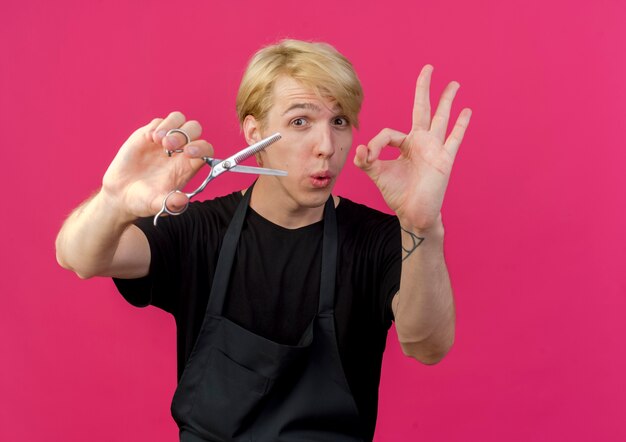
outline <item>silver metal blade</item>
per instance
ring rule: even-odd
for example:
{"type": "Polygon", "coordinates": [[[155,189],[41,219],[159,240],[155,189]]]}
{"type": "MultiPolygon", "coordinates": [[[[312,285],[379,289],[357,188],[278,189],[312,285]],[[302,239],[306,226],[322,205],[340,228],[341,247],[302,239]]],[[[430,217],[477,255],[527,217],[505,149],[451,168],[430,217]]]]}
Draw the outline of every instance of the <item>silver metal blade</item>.
{"type": "Polygon", "coordinates": [[[258,152],[264,149],[281,138],[281,133],[276,133],[254,144],[249,146],[228,158],[222,163],[227,170],[233,167],[258,152]],[[229,163],[228,165],[225,163],[229,163]]]}
{"type": "Polygon", "coordinates": [[[224,160],[218,163],[208,157],[204,157],[203,160],[212,166],[211,177],[214,178],[227,171],[231,170],[241,162],[258,152],[264,149],[271,144],[279,140],[281,137],[280,133],[276,133],[271,136],[264,139],[238,152],[224,160]]]}
{"type": "MultiPolygon", "coordinates": [[[[241,173],[256,174],[263,175],[286,176],[289,174],[287,172],[282,170],[265,168],[249,166],[237,165],[227,170],[241,173]]],[[[218,158],[206,157],[201,158],[211,167],[222,162],[223,160],[218,158]]]]}
{"type": "Polygon", "coordinates": [[[283,176],[287,176],[287,172],[282,170],[264,168],[238,165],[230,169],[230,171],[234,172],[265,175],[283,176]]]}

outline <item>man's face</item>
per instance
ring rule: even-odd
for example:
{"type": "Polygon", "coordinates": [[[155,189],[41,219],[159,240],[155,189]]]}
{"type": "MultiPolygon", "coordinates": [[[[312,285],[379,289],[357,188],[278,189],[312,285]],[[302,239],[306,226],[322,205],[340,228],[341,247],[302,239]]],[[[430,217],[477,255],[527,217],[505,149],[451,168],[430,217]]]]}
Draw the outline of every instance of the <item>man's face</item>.
{"type": "Polygon", "coordinates": [[[273,91],[273,104],[268,113],[264,126],[260,132],[262,137],[266,137],[276,132],[280,132],[282,136],[281,140],[273,144],[261,153],[260,159],[263,167],[286,170],[289,175],[285,177],[260,177],[277,193],[276,198],[287,197],[290,205],[295,209],[319,207],[325,203],[345,162],[353,140],[353,127],[334,100],[327,98],[321,98],[312,90],[302,85],[290,77],[281,77],[276,81],[273,91]]]}

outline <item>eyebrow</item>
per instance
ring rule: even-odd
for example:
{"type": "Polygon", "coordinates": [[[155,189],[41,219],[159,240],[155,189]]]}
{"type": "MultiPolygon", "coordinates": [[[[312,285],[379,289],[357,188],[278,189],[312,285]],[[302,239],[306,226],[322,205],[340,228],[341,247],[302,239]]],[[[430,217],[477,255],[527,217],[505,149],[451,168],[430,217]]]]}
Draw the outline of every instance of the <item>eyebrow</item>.
{"type": "Polygon", "coordinates": [[[291,111],[297,109],[303,109],[315,111],[319,112],[321,110],[320,107],[312,103],[306,102],[302,103],[296,103],[290,106],[282,115],[283,116],[290,112],[291,111]]]}
{"type": "MultiPolygon", "coordinates": [[[[302,103],[295,103],[288,108],[285,112],[283,112],[281,116],[283,116],[296,109],[304,109],[313,111],[317,112],[322,111],[320,107],[312,103],[308,102],[304,102],[302,103]]],[[[341,108],[339,106],[335,106],[333,110],[333,111],[337,112],[341,112],[341,108]]]]}

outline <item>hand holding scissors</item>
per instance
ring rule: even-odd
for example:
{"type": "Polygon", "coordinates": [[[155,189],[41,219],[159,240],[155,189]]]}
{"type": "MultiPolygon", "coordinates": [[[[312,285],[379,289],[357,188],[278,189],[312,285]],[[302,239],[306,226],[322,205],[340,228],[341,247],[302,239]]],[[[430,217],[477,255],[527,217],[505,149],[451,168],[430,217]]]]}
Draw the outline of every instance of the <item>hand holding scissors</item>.
{"type": "MultiPolygon", "coordinates": [[[[239,164],[251,156],[264,149],[281,138],[280,133],[276,133],[254,144],[247,147],[227,158],[223,160],[207,157],[201,158],[212,168],[209,174],[199,187],[190,193],[186,193],[180,190],[174,190],[168,193],[163,200],[162,208],[154,217],[153,223],[156,227],[159,216],[166,214],[173,215],[179,215],[185,212],[187,209],[191,198],[204,190],[208,183],[223,173],[229,171],[237,172],[281,176],[287,175],[287,172],[280,170],[255,167],[243,166],[239,164]],[[175,210],[167,206],[171,201],[171,197],[178,194],[186,197],[186,201],[182,208],[175,210]]],[[[179,129],[172,129],[166,134],[169,135],[174,132],[180,133],[189,139],[186,133],[179,129]]],[[[165,150],[169,157],[174,153],[180,152],[183,150],[165,150]]]]}

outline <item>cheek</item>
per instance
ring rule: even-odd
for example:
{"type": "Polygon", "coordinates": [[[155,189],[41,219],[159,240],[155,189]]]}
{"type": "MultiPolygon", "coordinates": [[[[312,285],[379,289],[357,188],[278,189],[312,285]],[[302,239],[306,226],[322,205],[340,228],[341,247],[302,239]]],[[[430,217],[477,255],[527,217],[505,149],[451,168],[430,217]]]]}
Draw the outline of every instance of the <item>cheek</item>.
{"type": "Polygon", "coordinates": [[[350,149],[349,147],[345,147],[340,149],[340,151],[337,156],[337,158],[340,168],[341,166],[342,169],[346,162],[350,149]]]}
{"type": "Polygon", "coordinates": [[[338,144],[341,148],[341,150],[345,151],[349,150],[352,144],[353,140],[353,133],[350,131],[343,131],[338,135],[337,140],[338,144]]]}
{"type": "Polygon", "coordinates": [[[303,152],[302,146],[291,145],[284,149],[274,151],[273,156],[274,164],[280,169],[288,171],[289,173],[288,178],[294,178],[304,166],[306,159],[303,152]]]}
{"type": "Polygon", "coordinates": [[[338,140],[339,152],[339,156],[345,160],[351,148],[353,137],[350,135],[342,137],[338,140]]]}

